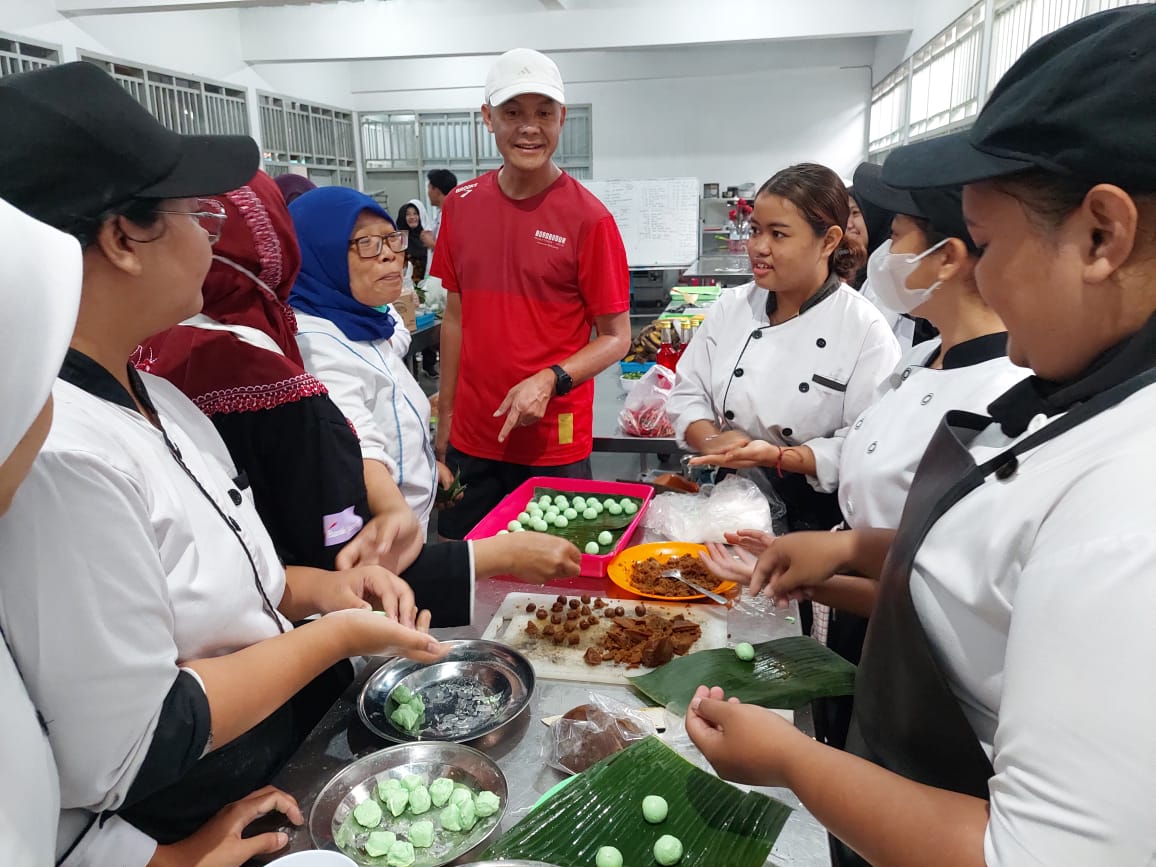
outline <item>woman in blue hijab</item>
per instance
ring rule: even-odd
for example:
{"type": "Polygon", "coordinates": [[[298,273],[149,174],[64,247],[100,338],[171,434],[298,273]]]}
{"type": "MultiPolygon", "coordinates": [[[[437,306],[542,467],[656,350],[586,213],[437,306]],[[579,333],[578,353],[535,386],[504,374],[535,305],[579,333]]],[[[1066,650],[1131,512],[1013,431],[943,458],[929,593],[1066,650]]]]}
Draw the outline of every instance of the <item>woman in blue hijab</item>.
{"type": "Polygon", "coordinates": [[[429,434],[430,403],[404,362],[390,345],[395,323],[390,313],[380,310],[401,295],[408,239],[406,231],[398,231],[392,217],[370,197],[349,188],[327,187],[306,193],[289,206],[302,253],[302,267],[288,301],[298,314],[298,344],[307,370],[322,381],[359,436],[372,509],[375,490],[381,489],[382,472],[392,476],[425,530],[433,506],[440,473],[448,488],[450,472],[436,462],[429,434]]]}

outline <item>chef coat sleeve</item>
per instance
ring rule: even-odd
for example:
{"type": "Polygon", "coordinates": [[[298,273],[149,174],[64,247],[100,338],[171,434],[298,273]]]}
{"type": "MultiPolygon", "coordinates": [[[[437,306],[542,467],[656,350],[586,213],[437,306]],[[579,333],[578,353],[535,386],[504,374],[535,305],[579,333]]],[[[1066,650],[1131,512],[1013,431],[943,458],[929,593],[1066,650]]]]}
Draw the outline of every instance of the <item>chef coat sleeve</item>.
{"type": "MultiPolygon", "coordinates": [[[[104,821],[91,813],[83,817],[87,824],[87,830],[58,863],[59,867],[107,867],[112,864],[121,867],[146,867],[155,853],[157,842],[118,816],[107,817],[104,821]]],[[[83,811],[65,811],[64,816],[83,811]]]]}
{"type": "Polygon", "coordinates": [[[330,335],[313,336],[313,342],[308,348],[302,347],[307,369],[327,387],[330,397],[351,423],[359,439],[363,460],[378,460],[384,464],[395,479],[400,476],[399,467],[388,451],[388,440],[374,418],[370,405],[371,375],[365,370],[366,364],[355,352],[330,335]]]}
{"type": "Polygon", "coordinates": [[[719,299],[707,315],[695,336],[688,344],[678,364],[675,385],[667,400],[667,415],[673,426],[680,448],[691,451],[685,439],[686,430],[694,421],[707,420],[717,424],[718,419],[711,393],[712,366],[719,339],[720,324],[727,312],[724,306],[729,299],[724,297],[719,299]]]}
{"type": "Polygon", "coordinates": [[[893,371],[902,354],[900,347],[893,333],[887,329],[883,319],[879,316],[871,322],[864,336],[860,352],[848,380],[844,399],[841,425],[831,436],[812,439],[804,443],[815,455],[816,475],[806,477],[811,486],[820,492],[831,493],[837,489],[839,480],[839,466],[845,437],[856,420],[879,394],[879,387],[893,371]]]}
{"type": "Polygon", "coordinates": [[[474,567],[471,542],[451,541],[423,546],[416,559],[401,575],[413,590],[417,608],[430,610],[432,617],[431,628],[441,628],[470,625],[472,614],[474,590],[474,567]]]}
{"type": "Polygon", "coordinates": [[[179,678],[174,616],[146,496],[133,479],[99,455],[78,451],[41,453],[7,517],[0,523],[0,548],[4,553],[4,625],[33,698],[47,721],[50,742],[59,770],[62,808],[81,808],[99,812],[121,807],[142,770],[163,771],[151,749],[159,731],[168,752],[164,766],[177,775],[202,755],[209,736],[207,699],[187,678],[179,678]],[[165,718],[165,707],[181,707],[183,719],[165,718]]]}
{"type": "Polygon", "coordinates": [[[390,314],[394,320],[394,332],[389,341],[391,347],[399,358],[405,358],[406,355],[412,343],[412,334],[402,320],[400,315],[391,305],[390,314]]]}
{"type": "Polygon", "coordinates": [[[1152,672],[1156,641],[1151,616],[1156,606],[1156,531],[1151,524],[1151,480],[1127,490],[1100,470],[1099,495],[1087,493],[1087,477],[1079,479],[1042,526],[1017,585],[1008,640],[999,721],[995,732],[990,816],[984,852],[988,865],[1151,865],[1156,848],[1156,771],[1156,693],[1152,672]]]}

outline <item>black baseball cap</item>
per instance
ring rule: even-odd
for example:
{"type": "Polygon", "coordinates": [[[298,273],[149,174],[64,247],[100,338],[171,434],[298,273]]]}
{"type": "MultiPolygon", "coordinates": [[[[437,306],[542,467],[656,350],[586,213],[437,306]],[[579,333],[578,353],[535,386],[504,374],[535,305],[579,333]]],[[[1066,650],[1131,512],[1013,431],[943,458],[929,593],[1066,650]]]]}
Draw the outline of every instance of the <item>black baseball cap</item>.
{"type": "Polygon", "coordinates": [[[88,62],[75,62],[0,79],[0,115],[5,121],[4,135],[0,136],[0,196],[35,218],[59,228],[68,228],[80,219],[97,217],[136,198],[186,198],[223,193],[244,185],[256,174],[261,156],[255,141],[247,136],[180,135],[167,129],[103,70],[88,62]]]}
{"type": "Polygon", "coordinates": [[[962,240],[973,253],[979,251],[967,229],[962,210],[962,186],[919,189],[901,189],[890,185],[882,179],[882,166],[863,162],[854,172],[853,183],[856,193],[878,207],[890,212],[925,219],[937,232],[962,240]]]}
{"type": "Polygon", "coordinates": [[[1083,18],[1036,41],[1000,80],[972,127],[967,131],[898,148],[886,161],[882,177],[888,183],[901,189],[960,185],[1004,176],[1035,168],[1096,183],[1113,183],[1133,194],[1156,190],[1156,6],[1142,5],[1116,9],[1083,18]]]}

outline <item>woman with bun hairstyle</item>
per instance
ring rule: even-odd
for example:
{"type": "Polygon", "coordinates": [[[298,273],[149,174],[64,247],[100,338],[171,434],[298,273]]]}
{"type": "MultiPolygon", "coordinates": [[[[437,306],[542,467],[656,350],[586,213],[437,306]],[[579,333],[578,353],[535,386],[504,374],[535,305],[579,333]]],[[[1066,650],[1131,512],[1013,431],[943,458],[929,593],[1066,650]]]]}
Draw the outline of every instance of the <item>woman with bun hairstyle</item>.
{"type": "Polygon", "coordinates": [[[732,469],[768,465],[767,479],[786,507],[786,529],[828,529],[840,521],[838,503],[832,491],[837,477],[840,440],[836,437],[867,407],[877,386],[892,371],[900,356],[898,344],[878,310],[844,282],[862,265],[862,250],[848,241],[844,230],[850,220],[848,191],[833,170],[817,164],[796,164],[777,173],[762,186],[755,200],[748,250],[755,280],[721,296],[679,362],[677,382],[668,402],[668,411],[681,446],[732,469]],[[751,448],[758,441],[766,448],[751,448]]]}

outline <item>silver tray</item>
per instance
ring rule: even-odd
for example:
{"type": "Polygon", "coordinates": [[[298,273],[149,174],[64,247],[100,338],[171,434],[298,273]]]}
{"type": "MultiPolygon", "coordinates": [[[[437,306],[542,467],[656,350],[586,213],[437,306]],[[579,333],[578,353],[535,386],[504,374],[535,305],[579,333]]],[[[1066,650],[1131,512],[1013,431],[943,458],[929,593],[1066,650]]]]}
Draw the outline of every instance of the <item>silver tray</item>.
{"type": "MultiPolygon", "coordinates": [[[[487,789],[495,792],[501,800],[500,810],[492,816],[480,819],[472,831],[458,836],[459,842],[450,848],[440,844],[442,835],[436,836],[434,848],[418,850],[414,867],[437,867],[450,863],[483,845],[498,831],[507,806],[508,794],[506,779],[495,762],[483,753],[465,745],[437,742],[425,742],[389,747],[365,757],[347,766],[327,783],[316,799],[309,815],[309,829],[314,845],[320,850],[339,851],[363,865],[383,865],[385,858],[371,858],[350,847],[340,848],[336,841],[338,830],[347,822],[354,807],[371,796],[379,777],[418,774],[430,780],[443,776],[479,791],[487,789]]],[[[390,824],[404,830],[409,820],[402,818],[390,824]]],[[[438,810],[432,809],[425,817],[437,823],[438,810]]]]}
{"type": "Polygon", "coordinates": [[[453,743],[472,741],[497,731],[511,722],[526,710],[534,689],[535,679],[531,664],[522,654],[500,643],[482,640],[455,640],[446,642],[451,648],[447,656],[429,665],[399,657],[386,662],[367,681],[358,699],[358,712],[365,725],[378,736],[395,743],[432,740],[453,743]],[[401,683],[423,698],[426,706],[425,721],[421,729],[412,733],[396,727],[388,716],[394,710],[389,701],[390,694],[401,683]]]}

